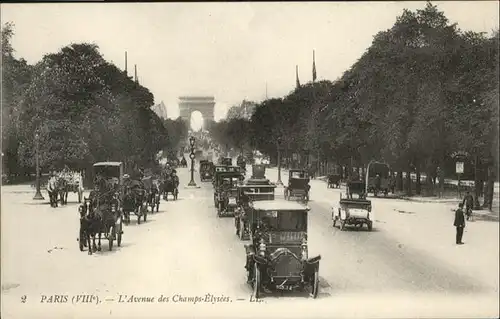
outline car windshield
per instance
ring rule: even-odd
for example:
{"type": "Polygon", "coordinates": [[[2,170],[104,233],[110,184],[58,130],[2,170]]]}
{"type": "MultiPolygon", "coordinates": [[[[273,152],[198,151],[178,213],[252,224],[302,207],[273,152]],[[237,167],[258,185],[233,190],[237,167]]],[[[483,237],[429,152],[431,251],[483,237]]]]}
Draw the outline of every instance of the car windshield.
{"type": "Polygon", "coordinates": [[[265,227],[266,227],[270,230],[274,230],[276,231],[280,230],[287,231],[303,231],[307,229],[307,213],[300,211],[262,211],[261,214],[261,220],[265,227]]]}
{"type": "Polygon", "coordinates": [[[292,172],[292,178],[304,178],[306,177],[304,172],[292,172]]]}

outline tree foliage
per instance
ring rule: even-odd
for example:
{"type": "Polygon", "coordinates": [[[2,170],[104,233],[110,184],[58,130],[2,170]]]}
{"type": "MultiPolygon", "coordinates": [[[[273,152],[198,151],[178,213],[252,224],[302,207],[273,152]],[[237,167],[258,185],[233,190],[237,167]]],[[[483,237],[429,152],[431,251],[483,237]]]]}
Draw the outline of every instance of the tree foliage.
{"type": "MultiPolygon", "coordinates": [[[[429,2],[424,9],[414,11],[404,10],[391,28],[375,35],[371,45],[355,64],[334,82],[326,81],[304,84],[283,98],[265,100],[258,104],[250,120],[250,130],[245,132],[253,147],[268,155],[275,155],[277,147],[276,143],[280,138],[283,149],[299,153],[319,152],[323,158],[347,165],[352,162],[358,166],[366,166],[370,160],[382,160],[390,164],[393,169],[399,171],[425,171],[432,175],[438,166],[445,167],[454,151],[464,151],[479,157],[480,161],[495,164],[498,171],[498,103],[499,45],[498,30],[491,35],[460,30],[456,24],[450,24],[444,13],[429,2]]],[[[235,120],[230,119],[217,125],[219,140],[230,144],[231,138],[220,133],[235,134],[228,129],[235,120]]]]}
{"type": "Polygon", "coordinates": [[[76,168],[84,168],[97,161],[114,160],[122,161],[131,165],[150,165],[154,163],[156,154],[166,148],[176,148],[181,140],[188,133],[183,122],[160,119],[151,109],[154,102],[153,94],[146,88],[134,81],[114,65],[103,58],[96,45],[84,43],[67,45],[58,52],[45,55],[42,60],[30,67],[24,60],[14,59],[11,39],[14,34],[13,25],[8,23],[2,29],[2,53],[4,72],[4,94],[2,95],[3,117],[2,125],[3,141],[2,149],[7,156],[7,168],[11,173],[35,166],[35,136],[38,136],[40,166],[46,169],[59,168],[65,165],[76,168]]]}

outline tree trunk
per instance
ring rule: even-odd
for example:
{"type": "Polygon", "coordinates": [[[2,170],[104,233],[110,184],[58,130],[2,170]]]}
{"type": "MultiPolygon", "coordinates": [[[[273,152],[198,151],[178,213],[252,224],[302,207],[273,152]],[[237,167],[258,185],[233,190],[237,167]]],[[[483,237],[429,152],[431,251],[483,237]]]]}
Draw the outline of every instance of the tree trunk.
{"type": "Polygon", "coordinates": [[[411,172],[409,169],[406,174],[407,174],[406,179],[406,192],[407,196],[412,196],[412,189],[411,172]]]}
{"type": "Polygon", "coordinates": [[[434,183],[436,182],[432,181],[435,179],[434,174],[429,168],[427,171],[426,169],[426,195],[429,196],[434,196],[434,183]]]}
{"type": "Polygon", "coordinates": [[[401,171],[399,172],[397,172],[396,181],[396,186],[397,190],[402,192],[404,190],[403,185],[403,172],[401,171]]]}
{"type": "Polygon", "coordinates": [[[491,166],[489,167],[488,168],[488,179],[486,187],[484,199],[483,208],[487,208],[491,211],[492,210],[492,206],[494,194],[494,188],[495,174],[494,170],[492,166],[491,166]]]}
{"type": "Polygon", "coordinates": [[[417,165],[416,170],[416,193],[417,195],[421,195],[421,173],[419,168],[417,165]]]}

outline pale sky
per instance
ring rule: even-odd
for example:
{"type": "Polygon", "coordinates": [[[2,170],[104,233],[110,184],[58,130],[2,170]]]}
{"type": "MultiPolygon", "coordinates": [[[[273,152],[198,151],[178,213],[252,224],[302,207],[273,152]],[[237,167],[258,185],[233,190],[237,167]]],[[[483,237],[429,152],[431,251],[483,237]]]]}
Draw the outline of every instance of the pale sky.
{"type": "MultiPolygon", "coordinates": [[[[17,58],[23,57],[30,63],[37,63],[44,54],[55,52],[70,43],[89,42],[97,44],[105,58],[124,70],[124,51],[128,52],[128,74],[133,74],[134,64],[137,64],[139,81],[155,95],[155,104],[164,101],[170,118],[178,117],[178,97],[184,95],[211,95],[216,97],[215,120],[224,117],[229,107],[245,99],[259,102],[265,98],[267,81],[268,97],[282,97],[295,88],[295,65],[299,65],[299,76],[302,84],[312,80],[312,50],[316,50],[316,63],[318,79],[335,80],[357,60],[370,45],[375,34],[391,27],[404,8],[413,10],[425,7],[425,2],[357,2],[235,3],[87,3],[1,4],[1,22],[13,21],[15,25],[13,44],[17,58]]],[[[489,33],[499,26],[499,1],[435,2],[451,22],[456,22],[462,30],[484,31],[489,33]]]]}

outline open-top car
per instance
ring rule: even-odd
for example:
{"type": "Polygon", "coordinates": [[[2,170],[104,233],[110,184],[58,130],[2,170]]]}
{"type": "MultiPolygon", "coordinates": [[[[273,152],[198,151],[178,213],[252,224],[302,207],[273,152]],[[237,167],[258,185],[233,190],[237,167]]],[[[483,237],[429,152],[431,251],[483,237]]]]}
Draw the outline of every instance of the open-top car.
{"type": "MultiPolygon", "coordinates": [[[[352,196],[353,193],[349,193],[344,199],[340,194],[340,200],[337,205],[335,204],[332,205],[332,215],[333,227],[335,227],[338,220],[339,224],[340,230],[345,230],[345,225],[353,225],[360,228],[365,224],[370,232],[372,229],[373,222],[370,214],[372,210],[372,206],[371,201],[366,199],[365,193],[357,191],[358,196],[357,198],[352,196]]],[[[353,190],[352,187],[364,187],[364,185],[360,185],[348,183],[348,189],[353,190]]]]}
{"type": "Polygon", "coordinates": [[[213,177],[214,173],[214,166],[213,162],[206,160],[202,161],[200,161],[200,169],[199,167],[200,180],[203,182],[207,181],[211,181],[213,177]]]}
{"type": "Polygon", "coordinates": [[[274,200],[275,196],[275,191],[276,185],[261,185],[257,184],[253,185],[245,185],[238,185],[238,191],[237,202],[238,206],[235,212],[235,219],[236,235],[242,240],[249,240],[248,215],[248,211],[251,207],[253,202],[265,200],[274,200]]]}
{"type": "Polygon", "coordinates": [[[288,184],[284,190],[284,195],[285,199],[290,199],[294,198],[299,199],[307,203],[309,200],[309,196],[310,186],[309,184],[310,180],[308,172],[304,170],[298,170],[294,169],[289,171],[289,177],[288,184]]]}
{"type": "Polygon", "coordinates": [[[247,281],[253,288],[253,297],[258,299],[263,291],[267,292],[271,290],[292,290],[297,289],[308,290],[313,299],[317,297],[319,289],[319,264],[321,256],[309,258],[307,236],[308,215],[309,207],[297,202],[282,200],[274,200],[272,201],[258,201],[253,203],[249,218],[251,244],[245,245],[246,253],[246,261],[247,281]]]}
{"type": "Polygon", "coordinates": [[[236,203],[237,193],[237,186],[240,182],[241,174],[237,172],[220,172],[215,175],[214,194],[214,203],[219,217],[226,216],[233,216],[237,205],[236,203]]]}

